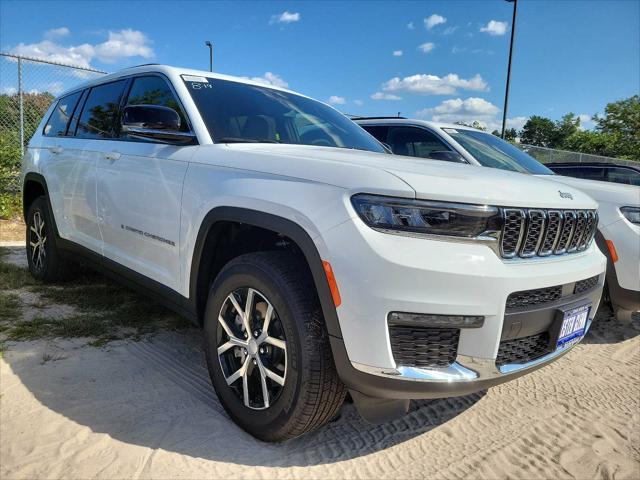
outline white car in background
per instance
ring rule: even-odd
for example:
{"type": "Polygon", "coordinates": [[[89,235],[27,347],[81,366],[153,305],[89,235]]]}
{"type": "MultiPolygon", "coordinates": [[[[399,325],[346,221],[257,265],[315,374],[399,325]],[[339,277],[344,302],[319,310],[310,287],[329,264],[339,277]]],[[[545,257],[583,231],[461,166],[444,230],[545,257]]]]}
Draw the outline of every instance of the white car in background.
{"type": "Polygon", "coordinates": [[[581,189],[599,202],[599,221],[596,242],[608,259],[607,284],[610,301],[618,319],[625,320],[640,309],[640,187],[557,175],[542,164],[516,147],[491,134],[466,126],[395,117],[385,118],[353,118],[357,123],[392,150],[394,154],[465,163],[532,174],[581,189]]]}

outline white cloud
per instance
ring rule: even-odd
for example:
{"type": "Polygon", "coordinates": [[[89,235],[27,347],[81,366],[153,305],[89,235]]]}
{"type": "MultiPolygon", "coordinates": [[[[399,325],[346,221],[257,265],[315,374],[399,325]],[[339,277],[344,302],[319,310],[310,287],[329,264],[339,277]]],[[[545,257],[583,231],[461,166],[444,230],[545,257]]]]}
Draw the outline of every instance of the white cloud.
{"type": "MultiPolygon", "coordinates": [[[[114,63],[126,58],[134,57],[153,58],[154,52],[150,45],[151,41],[142,32],[130,29],[124,29],[117,31],[108,31],[108,41],[93,45],[86,43],[78,45],[64,46],[49,39],[36,43],[28,44],[21,43],[10,49],[10,53],[46,59],[52,61],[86,67],[91,67],[91,60],[97,59],[105,63],[114,63]]],[[[50,30],[45,35],[50,35],[50,30]]]]}
{"type": "Polygon", "coordinates": [[[387,92],[398,92],[403,91],[416,94],[427,95],[446,95],[455,94],[458,89],[477,91],[488,91],[488,85],[479,74],[469,79],[460,78],[457,74],[451,74],[441,77],[435,75],[423,74],[417,74],[404,78],[394,77],[383,84],[383,90],[387,92]]]}
{"type": "Polygon", "coordinates": [[[442,33],[445,35],[450,35],[454,33],[459,27],[460,26],[449,26],[451,27],[447,27],[442,33]]]}
{"type": "Polygon", "coordinates": [[[342,105],[346,104],[346,100],[345,98],[340,96],[333,95],[329,97],[328,102],[329,104],[338,105],[342,105]]]}
{"type": "Polygon", "coordinates": [[[70,34],[70,30],[66,27],[62,27],[58,28],[52,29],[46,31],[44,34],[44,38],[51,40],[67,36],[70,34]]]}
{"type": "Polygon", "coordinates": [[[21,43],[10,49],[10,53],[14,54],[39,58],[61,63],[71,64],[83,67],[90,67],[90,63],[95,55],[94,47],[89,44],[83,44],[74,46],[64,47],[49,40],[44,40],[38,43],[28,44],[21,43]]]}
{"type": "Polygon", "coordinates": [[[483,32],[490,34],[488,35],[497,36],[504,35],[508,29],[508,23],[494,20],[490,20],[486,26],[480,28],[480,31],[483,32]]]}
{"type": "Polygon", "coordinates": [[[403,55],[403,51],[401,50],[396,50],[392,52],[392,55],[398,57],[403,55]]]}
{"type": "Polygon", "coordinates": [[[467,50],[466,47],[463,47],[453,46],[451,52],[454,54],[456,54],[464,52],[467,50]]]}
{"type": "Polygon", "coordinates": [[[588,114],[579,114],[578,117],[580,120],[580,127],[578,127],[582,130],[592,129],[595,125],[595,123],[592,116],[588,114]]]}
{"type": "Polygon", "coordinates": [[[115,63],[123,58],[134,57],[138,56],[147,59],[151,58],[155,55],[150,45],[150,41],[145,34],[139,31],[130,29],[124,29],[116,32],[112,31],[108,31],[108,40],[95,46],[95,55],[101,61],[105,63],[115,63]]]}
{"type": "Polygon", "coordinates": [[[500,111],[499,108],[484,99],[475,97],[471,97],[464,100],[459,98],[446,100],[434,108],[428,108],[417,112],[417,116],[425,116],[430,115],[434,121],[441,121],[450,122],[472,120],[486,120],[492,118],[500,111]]]}
{"type": "MultiPolygon", "coordinates": [[[[416,112],[417,116],[429,118],[433,121],[444,122],[449,123],[462,122],[466,124],[472,124],[476,121],[489,132],[496,130],[501,131],[501,123],[500,108],[481,98],[471,97],[463,100],[459,98],[446,100],[442,102],[434,108],[427,108],[416,112]]],[[[506,122],[506,128],[514,128],[520,131],[529,118],[524,116],[517,116],[519,117],[508,118],[506,122]]]]}
{"type": "Polygon", "coordinates": [[[444,17],[440,15],[436,14],[433,14],[427,18],[424,19],[424,24],[427,29],[430,30],[435,26],[446,23],[447,19],[444,17]]]}
{"type": "Polygon", "coordinates": [[[278,23],[282,23],[286,24],[298,22],[301,18],[301,14],[297,12],[293,13],[286,11],[276,15],[272,15],[269,23],[272,24],[278,23]]]}
{"type": "Polygon", "coordinates": [[[357,99],[353,101],[354,104],[358,106],[361,106],[365,103],[361,100],[357,99]]]}
{"type": "Polygon", "coordinates": [[[415,26],[413,22],[412,21],[407,24],[407,28],[410,30],[414,30],[415,28],[415,26]]]}
{"type": "Polygon", "coordinates": [[[265,85],[278,87],[283,88],[288,88],[288,83],[277,74],[270,72],[266,72],[262,77],[242,77],[242,78],[248,79],[257,83],[260,83],[265,85]]]}
{"type": "Polygon", "coordinates": [[[18,92],[17,88],[12,86],[2,86],[4,87],[0,88],[0,93],[5,95],[9,95],[9,96],[17,94],[18,92]]]}
{"type": "Polygon", "coordinates": [[[374,100],[400,100],[403,99],[399,96],[392,94],[385,93],[381,92],[377,92],[373,94],[372,93],[371,98],[374,100]]]}
{"type": "Polygon", "coordinates": [[[418,46],[418,49],[422,51],[424,53],[429,53],[435,48],[435,44],[431,42],[427,42],[418,46]]]}

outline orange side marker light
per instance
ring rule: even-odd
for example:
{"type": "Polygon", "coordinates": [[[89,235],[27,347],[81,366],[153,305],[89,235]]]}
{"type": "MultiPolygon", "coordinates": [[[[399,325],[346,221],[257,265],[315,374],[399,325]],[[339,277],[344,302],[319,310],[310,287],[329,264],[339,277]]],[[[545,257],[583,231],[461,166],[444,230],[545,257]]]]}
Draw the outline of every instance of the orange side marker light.
{"type": "Polygon", "coordinates": [[[323,266],[327,279],[334,304],[338,308],[341,304],[341,297],[339,292],[338,287],[332,268],[329,262],[323,260],[322,262],[323,266]]]}
{"type": "Polygon", "coordinates": [[[613,262],[613,263],[617,262],[619,258],[613,242],[612,240],[606,240],[606,243],[613,262]]]}

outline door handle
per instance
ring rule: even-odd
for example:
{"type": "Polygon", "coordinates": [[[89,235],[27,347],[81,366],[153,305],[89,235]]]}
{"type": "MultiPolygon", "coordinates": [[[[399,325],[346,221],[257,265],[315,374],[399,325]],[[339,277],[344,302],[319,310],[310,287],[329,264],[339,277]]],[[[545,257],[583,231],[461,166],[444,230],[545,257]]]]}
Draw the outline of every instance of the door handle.
{"type": "Polygon", "coordinates": [[[51,153],[54,154],[59,154],[63,152],[63,148],[59,146],[54,146],[50,148],[51,153]]]}
{"type": "Polygon", "coordinates": [[[117,160],[121,157],[121,153],[114,151],[110,151],[112,152],[107,152],[104,154],[104,158],[108,160],[117,160]]]}

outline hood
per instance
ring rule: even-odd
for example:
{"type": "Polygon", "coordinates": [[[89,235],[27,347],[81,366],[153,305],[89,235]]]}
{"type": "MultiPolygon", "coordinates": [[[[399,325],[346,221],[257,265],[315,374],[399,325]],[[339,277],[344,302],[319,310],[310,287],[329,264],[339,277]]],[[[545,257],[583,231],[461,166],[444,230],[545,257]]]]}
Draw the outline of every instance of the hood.
{"type": "Polygon", "coordinates": [[[597,208],[596,202],[586,194],[569,186],[559,187],[558,183],[530,175],[470,165],[340,148],[279,144],[228,144],[203,146],[197,157],[211,161],[218,155],[208,155],[209,149],[225,149],[229,163],[235,167],[326,183],[347,189],[354,193],[362,192],[456,202],[486,204],[500,206],[543,208],[597,208]]]}
{"type": "Polygon", "coordinates": [[[598,203],[608,202],[617,204],[621,206],[640,206],[640,187],[631,185],[627,185],[609,182],[585,179],[556,175],[546,176],[559,183],[572,186],[581,190],[593,197],[598,203]]]}

